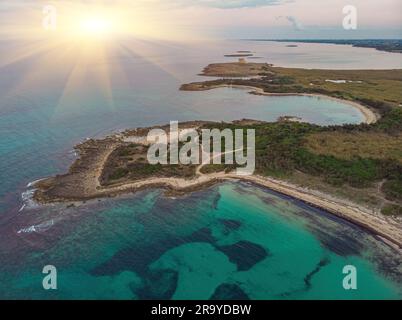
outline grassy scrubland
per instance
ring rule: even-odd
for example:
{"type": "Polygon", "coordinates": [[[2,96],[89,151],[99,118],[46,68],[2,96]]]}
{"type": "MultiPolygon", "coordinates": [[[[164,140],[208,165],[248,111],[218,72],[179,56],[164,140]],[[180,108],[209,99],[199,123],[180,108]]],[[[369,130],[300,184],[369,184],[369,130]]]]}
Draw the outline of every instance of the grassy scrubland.
{"type": "MultiPolygon", "coordinates": [[[[383,208],[383,213],[390,215],[401,214],[402,204],[402,150],[401,135],[394,135],[386,132],[391,128],[380,121],[375,128],[366,125],[322,127],[305,123],[283,122],[254,125],[248,127],[256,129],[256,169],[258,174],[285,179],[310,187],[348,197],[352,200],[367,205],[367,198],[373,197],[370,201],[372,205],[383,208]],[[338,191],[348,191],[344,193],[338,191]]],[[[204,168],[205,172],[220,171],[230,168],[221,165],[211,166],[204,168]]],[[[243,126],[223,124],[215,124],[210,127],[238,129],[247,127],[243,126]]],[[[398,122],[402,124],[402,112],[398,122]]],[[[391,131],[395,130],[394,126],[391,131]]]]}
{"type": "Polygon", "coordinates": [[[153,165],[148,162],[147,157],[148,147],[132,143],[129,143],[121,146],[112,152],[103,170],[101,178],[101,184],[105,186],[116,183],[149,178],[157,176],[160,177],[170,177],[191,178],[195,176],[195,166],[191,165],[160,165],[162,164],[153,165]]]}
{"type": "Polygon", "coordinates": [[[203,90],[221,85],[235,85],[252,86],[260,88],[269,93],[301,93],[322,94],[333,97],[359,102],[367,106],[376,110],[381,115],[385,114],[393,108],[402,104],[402,70],[330,70],[289,68],[273,67],[267,64],[241,64],[231,63],[229,64],[221,64],[211,65],[204,70],[204,75],[224,77],[225,70],[227,70],[227,76],[233,77],[236,76],[258,75],[262,78],[242,79],[226,78],[182,85],[181,90],[203,90]],[[346,80],[346,83],[333,83],[325,80],[346,80]]]}
{"type": "MultiPolygon", "coordinates": [[[[376,109],[380,112],[387,111],[388,108],[397,105],[402,104],[402,70],[324,70],[288,68],[265,67],[267,71],[271,71],[275,74],[268,75],[267,81],[271,77],[275,79],[276,77],[287,79],[286,81],[293,81],[293,84],[288,85],[289,92],[293,89],[315,93],[321,93],[345,99],[359,101],[376,109]],[[328,82],[325,80],[345,80],[351,82],[343,83],[336,83],[328,82]]],[[[281,85],[277,90],[286,89],[285,85],[281,85]]],[[[269,89],[273,89],[271,85],[269,89]]]]}

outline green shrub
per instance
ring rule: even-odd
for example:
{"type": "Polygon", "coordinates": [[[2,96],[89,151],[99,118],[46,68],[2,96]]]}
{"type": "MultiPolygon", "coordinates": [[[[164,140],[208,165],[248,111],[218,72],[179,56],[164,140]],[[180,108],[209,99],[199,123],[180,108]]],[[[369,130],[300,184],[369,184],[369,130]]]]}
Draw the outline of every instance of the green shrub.
{"type": "Polygon", "coordinates": [[[389,216],[401,216],[402,214],[402,206],[391,204],[392,205],[388,205],[383,208],[382,211],[383,214],[389,216]]]}
{"type": "Polygon", "coordinates": [[[397,179],[393,179],[385,182],[382,187],[382,190],[385,194],[387,199],[393,201],[398,200],[402,200],[402,180],[397,179]]]}
{"type": "Polygon", "coordinates": [[[129,172],[128,169],[124,168],[118,168],[109,176],[110,180],[118,180],[125,177],[129,172]]]}

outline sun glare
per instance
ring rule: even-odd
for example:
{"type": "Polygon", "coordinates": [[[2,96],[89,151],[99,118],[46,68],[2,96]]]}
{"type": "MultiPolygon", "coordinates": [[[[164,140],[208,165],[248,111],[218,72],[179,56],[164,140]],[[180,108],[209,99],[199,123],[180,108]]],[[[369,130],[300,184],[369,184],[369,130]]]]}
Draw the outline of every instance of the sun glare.
{"type": "Polygon", "coordinates": [[[80,34],[84,35],[95,36],[103,36],[109,34],[113,32],[113,22],[109,19],[102,17],[98,17],[94,16],[96,17],[90,17],[82,19],[79,24],[79,30],[80,34]]]}

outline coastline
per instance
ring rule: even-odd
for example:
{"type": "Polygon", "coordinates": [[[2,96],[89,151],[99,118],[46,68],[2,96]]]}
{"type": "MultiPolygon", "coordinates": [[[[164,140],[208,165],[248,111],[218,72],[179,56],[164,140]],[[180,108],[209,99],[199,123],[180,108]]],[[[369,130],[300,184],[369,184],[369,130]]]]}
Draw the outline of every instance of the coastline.
{"type": "Polygon", "coordinates": [[[376,113],[369,108],[357,102],[334,97],[322,94],[298,93],[273,93],[265,92],[262,88],[246,85],[238,85],[220,84],[207,87],[197,87],[190,91],[204,91],[216,89],[221,88],[233,88],[254,90],[248,93],[251,94],[266,96],[304,96],[322,98],[335,101],[342,103],[347,104],[357,109],[361,112],[365,119],[365,124],[373,124],[377,122],[381,118],[379,114],[376,113]]]}
{"type": "Polygon", "coordinates": [[[306,96],[313,97],[322,98],[346,104],[358,109],[362,113],[365,118],[365,124],[374,124],[380,119],[380,115],[376,113],[369,108],[365,106],[354,101],[338,98],[322,94],[295,93],[283,94],[268,93],[264,91],[260,88],[255,87],[255,93],[260,95],[273,96],[306,96]]]}
{"type": "MultiPolygon", "coordinates": [[[[387,240],[387,243],[392,245],[402,253],[402,234],[397,225],[392,224],[384,218],[373,214],[361,207],[348,201],[338,199],[318,191],[300,187],[287,182],[265,177],[255,175],[251,176],[238,176],[234,174],[216,173],[202,176],[192,180],[188,180],[177,178],[155,178],[142,181],[129,183],[107,187],[97,188],[96,192],[90,195],[68,199],[69,198],[60,198],[55,200],[56,203],[64,203],[77,202],[108,197],[114,197],[122,194],[133,193],[146,189],[157,188],[165,188],[170,195],[181,195],[200,190],[208,186],[227,181],[241,181],[250,182],[296,199],[318,208],[322,209],[336,216],[361,227],[387,240]]],[[[35,196],[35,200],[43,204],[50,203],[54,201],[42,201],[35,196]]]]}
{"type": "MultiPolygon", "coordinates": [[[[388,217],[382,214],[379,208],[373,209],[357,203],[322,192],[316,189],[310,189],[285,181],[257,175],[247,176],[239,176],[230,172],[202,173],[202,165],[198,166],[191,177],[157,174],[134,176],[124,179],[116,178],[112,184],[103,184],[102,175],[107,167],[108,161],[113,158],[113,152],[126,143],[132,143],[143,145],[148,128],[139,128],[107,137],[102,140],[90,140],[76,147],[81,157],[75,161],[67,174],[54,177],[39,181],[33,185],[37,190],[34,195],[34,200],[42,204],[53,203],[79,203],[98,198],[112,197],[151,188],[163,188],[171,195],[180,195],[199,190],[208,186],[227,181],[243,181],[255,184],[314,206],[361,227],[376,236],[402,253],[402,224],[401,220],[388,217]]],[[[370,107],[348,98],[344,99],[321,93],[312,93],[294,92],[290,86],[289,92],[275,93],[266,92],[259,84],[245,82],[235,83],[213,82],[197,82],[183,85],[179,90],[188,91],[203,91],[225,87],[251,90],[249,94],[268,96],[306,96],[332,100],[347,104],[359,110],[365,119],[361,123],[374,124],[382,117],[381,108],[370,107]]],[[[250,68],[257,74],[269,66],[265,64],[251,64],[233,63],[210,65],[204,69],[203,75],[209,75],[217,70],[224,73],[241,71],[246,76],[250,76],[250,68]]],[[[198,127],[197,122],[193,120],[191,127],[198,127]]],[[[354,95],[345,95],[349,97],[354,95]]]]}
{"type": "Polygon", "coordinates": [[[395,39],[387,40],[388,43],[390,40],[393,45],[387,45],[384,40],[379,39],[373,40],[366,40],[362,39],[354,40],[334,40],[320,39],[316,40],[298,39],[266,39],[268,40],[260,39],[254,39],[251,41],[266,41],[282,43],[315,44],[326,44],[343,45],[366,49],[374,49],[378,51],[386,52],[391,53],[402,53],[401,45],[402,45],[400,40],[395,39]]]}
{"type": "MultiPolygon", "coordinates": [[[[369,212],[368,209],[346,200],[334,197],[316,190],[303,188],[287,182],[265,177],[253,175],[249,177],[240,178],[240,180],[251,182],[257,185],[262,186],[279,193],[301,201],[330,213],[336,216],[362,228],[378,236],[395,249],[402,253],[402,234],[398,225],[391,223],[384,218],[369,212]]],[[[236,179],[234,176],[232,179],[236,179]]]]}
{"type": "MultiPolygon", "coordinates": [[[[167,194],[172,196],[181,195],[200,190],[206,187],[227,181],[242,181],[252,183],[304,202],[315,207],[319,208],[356,225],[378,236],[395,249],[402,253],[402,235],[400,223],[384,217],[347,200],[337,198],[319,191],[305,188],[283,181],[258,175],[246,176],[240,176],[233,173],[226,173],[222,172],[207,174],[202,174],[200,170],[202,165],[197,170],[197,177],[192,179],[155,177],[148,179],[105,186],[101,186],[99,179],[105,164],[113,149],[110,145],[109,148],[105,148],[101,154],[92,159],[92,165],[88,172],[79,176],[84,189],[75,195],[68,195],[68,189],[65,195],[53,198],[43,197],[43,193],[37,191],[34,195],[34,200],[43,205],[54,203],[79,203],[94,199],[114,197],[125,194],[153,188],[162,188],[166,190],[167,194]]],[[[44,189],[49,180],[42,180],[33,185],[39,190],[44,189]]],[[[72,168],[78,165],[74,164],[72,168]]]]}

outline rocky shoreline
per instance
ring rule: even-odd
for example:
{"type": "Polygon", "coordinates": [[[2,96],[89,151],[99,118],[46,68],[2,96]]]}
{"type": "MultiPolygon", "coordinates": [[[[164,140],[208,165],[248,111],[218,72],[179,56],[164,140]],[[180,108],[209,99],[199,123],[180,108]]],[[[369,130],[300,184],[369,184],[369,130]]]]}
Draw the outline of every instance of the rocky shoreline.
{"type": "MultiPolygon", "coordinates": [[[[164,188],[169,196],[177,196],[203,189],[209,186],[226,181],[244,181],[265,187],[269,189],[294,198],[329,212],[341,218],[360,226],[384,239],[398,249],[402,249],[402,230],[400,222],[385,217],[344,199],[336,198],[328,194],[294,185],[288,182],[258,175],[246,176],[239,176],[232,172],[219,172],[203,174],[201,168],[197,168],[197,173],[194,178],[162,177],[155,175],[148,178],[121,182],[108,185],[101,185],[100,178],[108,159],[114,150],[123,144],[126,139],[136,137],[140,141],[149,128],[133,130],[107,137],[101,140],[89,140],[75,147],[80,157],[74,162],[67,174],[56,176],[38,181],[33,186],[37,189],[34,195],[34,200],[41,204],[58,203],[72,203],[107,197],[112,197],[151,188],[164,188]]],[[[251,120],[244,120],[236,122],[249,124],[251,120]]],[[[191,122],[186,125],[200,124],[205,122],[191,122]]]]}

